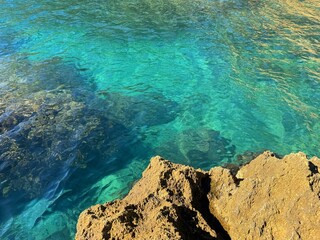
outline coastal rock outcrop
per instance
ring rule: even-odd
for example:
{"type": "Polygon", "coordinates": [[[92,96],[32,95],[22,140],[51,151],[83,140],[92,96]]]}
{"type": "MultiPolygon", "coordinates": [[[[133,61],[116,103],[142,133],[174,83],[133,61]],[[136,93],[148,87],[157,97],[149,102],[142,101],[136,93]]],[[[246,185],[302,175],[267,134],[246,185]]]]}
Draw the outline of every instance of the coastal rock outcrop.
{"type": "Polygon", "coordinates": [[[320,166],[320,160],[315,157],[309,160],[301,153],[289,155],[279,160],[272,152],[265,152],[236,172],[222,167],[216,167],[207,172],[182,165],[172,163],[159,157],[154,157],[140,179],[123,200],[116,200],[105,204],[93,206],[81,213],[78,221],[76,239],[221,239],[316,239],[320,234],[320,174],[318,170],[320,166]]]}
{"type": "Polygon", "coordinates": [[[234,177],[228,169],[217,167],[210,170],[211,188],[209,195],[210,207],[210,211],[219,221],[231,237],[233,239],[318,239],[320,235],[320,173],[319,175],[320,161],[318,158],[307,159],[306,155],[302,153],[292,154],[286,156],[280,160],[273,154],[269,152],[265,152],[239,170],[234,177]]]}
{"type": "Polygon", "coordinates": [[[81,214],[78,222],[76,239],[175,239],[223,239],[219,227],[214,228],[214,221],[213,217],[209,212],[209,203],[206,195],[210,185],[208,174],[200,170],[196,170],[191,167],[178,164],[174,164],[159,157],[154,157],[140,179],[125,198],[101,205],[94,206],[86,210],[81,214]]]}

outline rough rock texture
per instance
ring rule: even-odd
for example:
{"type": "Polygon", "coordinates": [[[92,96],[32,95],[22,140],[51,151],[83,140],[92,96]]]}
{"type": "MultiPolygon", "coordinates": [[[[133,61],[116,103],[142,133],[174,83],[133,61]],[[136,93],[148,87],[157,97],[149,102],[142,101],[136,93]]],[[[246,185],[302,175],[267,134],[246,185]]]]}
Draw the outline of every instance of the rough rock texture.
{"type": "Polygon", "coordinates": [[[208,201],[206,196],[209,189],[209,178],[207,174],[200,170],[196,170],[190,167],[172,163],[159,157],[155,157],[143,174],[142,179],[138,181],[128,195],[122,200],[118,200],[102,205],[96,205],[86,210],[81,214],[78,222],[76,239],[158,239],[215,239],[219,237],[224,234],[219,232],[219,227],[212,229],[215,223],[213,217],[209,214],[208,201]]]}
{"type": "Polygon", "coordinates": [[[319,239],[320,233],[320,175],[318,171],[320,164],[319,158],[307,159],[305,155],[301,153],[288,155],[281,160],[277,158],[271,152],[265,152],[243,167],[234,175],[227,169],[220,167],[213,168],[208,172],[194,169],[190,167],[172,163],[159,157],[154,157],[141,178],[123,200],[117,200],[106,204],[93,206],[82,213],[79,218],[76,239],[231,239],[319,239]]]}
{"type": "Polygon", "coordinates": [[[209,196],[211,213],[215,215],[222,225],[233,239],[320,239],[320,175],[318,171],[320,167],[320,160],[317,158],[307,159],[303,153],[291,154],[285,157],[281,160],[277,158],[271,152],[265,152],[239,170],[236,176],[232,176],[229,170],[219,167],[210,170],[211,182],[211,191],[209,196]]]}

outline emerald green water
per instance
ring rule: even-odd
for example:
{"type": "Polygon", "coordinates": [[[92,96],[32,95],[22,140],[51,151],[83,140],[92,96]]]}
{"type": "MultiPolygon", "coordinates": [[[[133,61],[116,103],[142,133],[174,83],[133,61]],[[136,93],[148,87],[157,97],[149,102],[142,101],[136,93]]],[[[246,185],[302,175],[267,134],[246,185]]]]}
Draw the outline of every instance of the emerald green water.
{"type": "Polygon", "coordinates": [[[239,164],[265,149],[269,149],[281,155],[302,150],[310,156],[319,155],[320,129],[320,53],[320,3],[314,0],[299,1],[269,0],[263,2],[253,1],[174,0],[74,1],[57,2],[44,0],[8,1],[0,0],[0,230],[0,239],[73,239],[75,232],[76,221],[80,212],[89,206],[122,197],[140,176],[150,157],[160,155],[173,161],[206,169],[229,163],[239,164]]]}

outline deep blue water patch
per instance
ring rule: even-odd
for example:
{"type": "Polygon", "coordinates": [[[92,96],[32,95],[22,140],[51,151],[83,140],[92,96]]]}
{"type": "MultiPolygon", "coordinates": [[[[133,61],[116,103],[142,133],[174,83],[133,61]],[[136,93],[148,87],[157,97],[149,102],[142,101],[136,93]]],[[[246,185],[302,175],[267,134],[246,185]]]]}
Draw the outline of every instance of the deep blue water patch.
{"type": "Polygon", "coordinates": [[[70,239],[74,237],[77,217],[82,210],[91,205],[122,197],[139,177],[152,155],[161,155],[173,161],[207,169],[219,165],[231,165],[245,162],[263,150],[270,149],[281,155],[301,150],[310,155],[319,155],[320,130],[319,117],[320,112],[319,5],[315,0],[297,1],[270,0],[266,1],[178,1],[174,0],[76,1],[0,1],[0,228],[0,239],[70,239]]]}

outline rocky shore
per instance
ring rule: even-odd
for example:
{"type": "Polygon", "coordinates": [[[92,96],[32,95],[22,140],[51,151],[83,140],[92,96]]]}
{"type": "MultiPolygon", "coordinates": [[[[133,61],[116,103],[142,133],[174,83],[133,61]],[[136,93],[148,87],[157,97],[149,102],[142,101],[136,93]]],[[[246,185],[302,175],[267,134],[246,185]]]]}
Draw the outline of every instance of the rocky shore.
{"type": "Polygon", "coordinates": [[[320,233],[320,176],[319,172],[320,164],[320,159],[315,157],[308,159],[303,153],[291,154],[280,159],[270,152],[265,152],[249,163],[237,169],[230,169],[218,167],[205,171],[167,161],[160,157],[154,157],[140,179],[124,199],[90,207],[82,212],[78,220],[76,239],[206,239],[319,239],[320,233]]]}

